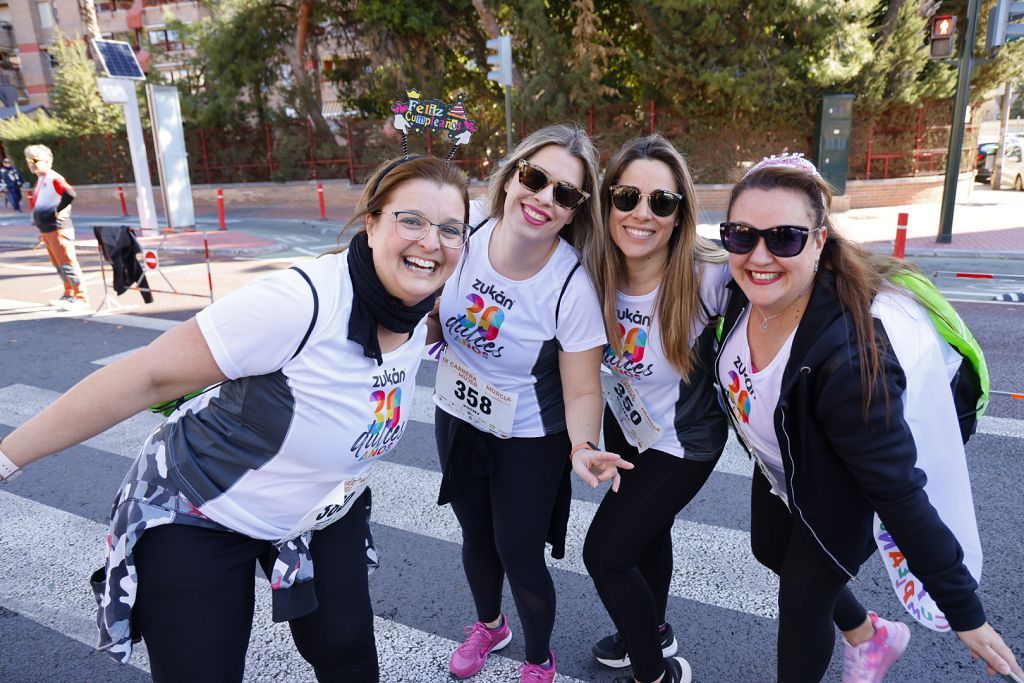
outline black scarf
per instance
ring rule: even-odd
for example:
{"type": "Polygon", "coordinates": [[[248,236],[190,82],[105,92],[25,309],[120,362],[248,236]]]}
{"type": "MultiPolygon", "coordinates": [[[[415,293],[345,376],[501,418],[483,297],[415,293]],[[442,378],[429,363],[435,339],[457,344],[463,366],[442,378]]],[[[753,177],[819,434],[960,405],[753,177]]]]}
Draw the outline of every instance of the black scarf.
{"type": "Polygon", "coordinates": [[[424,317],[432,310],[436,296],[432,294],[413,306],[407,306],[387,291],[377,276],[366,232],[361,232],[352,239],[347,252],[347,260],[354,291],[352,306],[348,329],[348,338],[363,347],[364,357],[376,359],[378,366],[384,364],[377,334],[378,323],[392,332],[410,334],[424,317]]]}

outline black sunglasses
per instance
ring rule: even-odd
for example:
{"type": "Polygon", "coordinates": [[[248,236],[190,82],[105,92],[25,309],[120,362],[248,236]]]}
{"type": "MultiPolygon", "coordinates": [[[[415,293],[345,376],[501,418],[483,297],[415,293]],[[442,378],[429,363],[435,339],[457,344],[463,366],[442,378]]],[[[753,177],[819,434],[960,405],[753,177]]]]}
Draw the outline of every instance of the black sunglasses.
{"type": "Polygon", "coordinates": [[[520,159],[517,164],[520,185],[537,194],[550,184],[554,184],[552,197],[554,202],[566,209],[573,210],[589,198],[590,194],[565,181],[553,181],[543,169],[529,163],[524,159],[520,159]]]}
{"type": "Polygon", "coordinates": [[[675,211],[683,198],[681,194],[659,189],[649,194],[641,193],[638,187],[623,185],[612,185],[610,189],[612,203],[615,208],[623,212],[633,211],[639,204],[641,197],[647,197],[649,206],[652,213],[660,217],[667,217],[675,211]]]}
{"type": "Polygon", "coordinates": [[[755,248],[759,238],[763,237],[768,251],[776,257],[792,257],[801,253],[807,242],[810,233],[815,232],[821,228],[810,228],[802,226],[782,225],[761,230],[742,223],[732,222],[721,222],[720,233],[723,246],[726,251],[735,254],[747,254],[755,248]]]}

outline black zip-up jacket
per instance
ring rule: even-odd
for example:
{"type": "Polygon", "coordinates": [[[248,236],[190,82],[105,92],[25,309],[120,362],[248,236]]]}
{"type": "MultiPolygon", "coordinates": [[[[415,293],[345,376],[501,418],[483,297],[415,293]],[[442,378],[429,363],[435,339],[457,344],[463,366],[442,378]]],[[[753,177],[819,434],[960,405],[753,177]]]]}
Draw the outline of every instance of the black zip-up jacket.
{"type": "MultiPolygon", "coordinates": [[[[823,269],[818,275],[808,305],[796,331],[774,415],[775,430],[782,455],[793,522],[809,530],[838,572],[854,578],[861,564],[876,551],[872,530],[873,513],[878,515],[906,558],[911,571],[922,581],[954,631],[979,628],[986,620],[975,582],[963,562],[962,547],[931,505],[924,489],[926,474],[916,467],[917,454],[913,436],[903,417],[903,394],[907,381],[880,322],[875,320],[888,406],[880,384],[874,392],[865,421],[857,345],[851,317],[845,312],[835,292],[834,274],[823,269]]],[[[715,368],[718,379],[721,350],[749,302],[738,285],[732,282],[730,303],[725,315],[721,346],[715,368]]],[[[718,394],[728,406],[721,385],[718,394]]]]}

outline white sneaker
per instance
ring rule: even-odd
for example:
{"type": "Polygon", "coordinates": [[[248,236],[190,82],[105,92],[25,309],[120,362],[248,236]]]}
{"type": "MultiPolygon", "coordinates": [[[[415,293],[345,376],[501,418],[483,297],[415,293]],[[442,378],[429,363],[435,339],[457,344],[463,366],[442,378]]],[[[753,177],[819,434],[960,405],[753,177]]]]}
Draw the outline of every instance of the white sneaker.
{"type": "Polygon", "coordinates": [[[67,307],[74,303],[75,297],[71,295],[65,295],[59,298],[49,301],[49,305],[53,307],[68,310],[67,307]]]}
{"type": "Polygon", "coordinates": [[[79,297],[62,297],[62,302],[60,306],[63,310],[71,312],[81,312],[91,310],[91,308],[87,300],[79,297]]]}

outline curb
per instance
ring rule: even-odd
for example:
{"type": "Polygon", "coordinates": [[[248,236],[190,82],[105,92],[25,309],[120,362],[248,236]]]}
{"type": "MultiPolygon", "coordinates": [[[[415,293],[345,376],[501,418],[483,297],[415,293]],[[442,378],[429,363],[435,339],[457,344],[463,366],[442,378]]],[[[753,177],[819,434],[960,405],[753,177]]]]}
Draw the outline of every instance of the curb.
{"type": "MultiPolygon", "coordinates": [[[[907,247],[904,254],[908,257],[939,257],[962,258],[1007,260],[1017,260],[1024,261],[1024,251],[1003,251],[921,247],[907,247]]],[[[875,253],[891,255],[893,248],[892,244],[874,242],[864,245],[866,249],[875,253]]]]}

